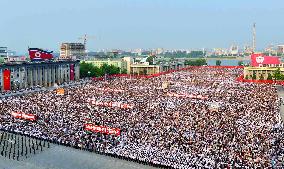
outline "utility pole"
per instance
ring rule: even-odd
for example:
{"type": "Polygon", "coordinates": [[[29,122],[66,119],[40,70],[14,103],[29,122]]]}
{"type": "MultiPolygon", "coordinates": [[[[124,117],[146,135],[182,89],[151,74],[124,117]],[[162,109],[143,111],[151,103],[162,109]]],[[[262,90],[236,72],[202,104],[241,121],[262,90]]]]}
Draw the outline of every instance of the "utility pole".
{"type": "Polygon", "coordinates": [[[256,47],[256,23],[254,23],[253,26],[253,45],[252,43],[253,51],[251,52],[255,53],[256,47]]]}

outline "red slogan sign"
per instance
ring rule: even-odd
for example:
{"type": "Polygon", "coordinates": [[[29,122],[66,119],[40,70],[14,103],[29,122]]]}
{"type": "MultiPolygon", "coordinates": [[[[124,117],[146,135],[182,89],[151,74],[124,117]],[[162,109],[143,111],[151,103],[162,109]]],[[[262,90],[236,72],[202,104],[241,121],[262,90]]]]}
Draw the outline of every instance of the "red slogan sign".
{"type": "Polygon", "coordinates": [[[94,132],[99,133],[109,134],[109,135],[113,134],[117,136],[121,135],[120,134],[120,129],[116,128],[112,128],[104,126],[100,126],[91,124],[85,124],[84,126],[85,130],[94,132]]]}
{"type": "Polygon", "coordinates": [[[35,121],[36,120],[36,116],[33,114],[27,114],[19,112],[12,112],[11,115],[16,118],[18,119],[22,119],[31,121],[35,121]]]}

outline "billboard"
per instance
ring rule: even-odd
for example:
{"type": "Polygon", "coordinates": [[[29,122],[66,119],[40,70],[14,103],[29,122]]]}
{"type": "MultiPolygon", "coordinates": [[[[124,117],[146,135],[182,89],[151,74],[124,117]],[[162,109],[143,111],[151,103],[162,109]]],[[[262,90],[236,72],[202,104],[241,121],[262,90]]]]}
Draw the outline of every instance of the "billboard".
{"type": "Polygon", "coordinates": [[[274,56],[264,56],[266,55],[259,53],[261,54],[252,54],[251,57],[251,65],[254,67],[258,67],[263,65],[272,64],[280,64],[280,61],[278,57],[274,56]]]}

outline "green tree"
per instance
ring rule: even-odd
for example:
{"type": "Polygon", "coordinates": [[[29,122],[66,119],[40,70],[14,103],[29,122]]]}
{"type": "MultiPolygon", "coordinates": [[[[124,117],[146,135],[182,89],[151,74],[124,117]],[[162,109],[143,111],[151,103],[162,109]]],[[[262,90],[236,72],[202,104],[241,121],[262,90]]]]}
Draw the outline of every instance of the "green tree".
{"type": "Polygon", "coordinates": [[[101,69],[102,75],[109,74],[107,75],[115,74],[119,74],[120,72],[120,68],[113,65],[103,64],[100,69],[101,69]]]}
{"type": "Polygon", "coordinates": [[[283,76],[280,70],[280,68],[277,68],[273,73],[273,78],[276,80],[283,80],[283,76]]]}
{"type": "Polygon", "coordinates": [[[252,79],[255,80],[256,80],[256,74],[257,73],[253,72],[252,79]]]}
{"type": "Polygon", "coordinates": [[[156,56],[152,55],[152,56],[147,57],[146,62],[149,62],[150,65],[153,65],[154,64],[154,60],[156,56]]]}
{"type": "Polygon", "coordinates": [[[238,65],[241,66],[244,64],[243,61],[238,61],[238,65]]]}
{"type": "Polygon", "coordinates": [[[216,60],[216,66],[221,66],[221,60],[216,60]]]}
{"type": "Polygon", "coordinates": [[[198,66],[207,65],[207,63],[205,59],[197,59],[193,60],[185,60],[184,64],[188,66],[198,66]]]}
{"type": "Polygon", "coordinates": [[[272,77],[271,73],[268,73],[267,80],[272,80],[273,77],[272,77]]]}
{"type": "Polygon", "coordinates": [[[91,77],[92,72],[94,68],[94,66],[90,63],[89,63],[84,62],[80,63],[80,74],[81,78],[87,77],[91,77]]]}
{"type": "Polygon", "coordinates": [[[120,68],[113,65],[111,65],[103,64],[100,68],[96,66],[92,65],[94,64],[88,63],[83,62],[81,63],[80,64],[80,76],[81,78],[90,77],[100,77],[105,75],[106,74],[110,75],[113,74],[119,74],[120,72],[120,68]]]}
{"type": "Polygon", "coordinates": [[[249,76],[247,75],[246,74],[245,79],[249,79],[249,76]]]}
{"type": "Polygon", "coordinates": [[[121,74],[127,74],[127,70],[125,69],[124,68],[121,72],[121,74]]]}
{"type": "Polygon", "coordinates": [[[143,75],[147,75],[147,70],[145,69],[143,69],[143,75]]]}
{"type": "Polygon", "coordinates": [[[120,72],[120,68],[113,65],[110,65],[109,68],[109,74],[119,74],[120,72]]]}

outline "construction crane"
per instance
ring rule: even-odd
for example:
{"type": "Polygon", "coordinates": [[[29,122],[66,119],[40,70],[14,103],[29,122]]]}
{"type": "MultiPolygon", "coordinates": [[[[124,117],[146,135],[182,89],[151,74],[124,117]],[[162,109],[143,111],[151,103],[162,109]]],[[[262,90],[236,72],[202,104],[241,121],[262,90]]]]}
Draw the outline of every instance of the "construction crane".
{"type": "Polygon", "coordinates": [[[256,47],[256,23],[253,23],[253,44],[252,45],[253,49],[253,53],[255,53],[256,47]]]}
{"type": "Polygon", "coordinates": [[[95,39],[95,37],[93,36],[89,36],[86,34],[83,36],[78,38],[78,40],[83,40],[84,48],[85,48],[85,52],[88,58],[88,51],[86,45],[87,44],[87,40],[91,39],[95,39]]]}
{"type": "Polygon", "coordinates": [[[86,45],[88,40],[91,39],[95,39],[95,37],[93,36],[89,36],[86,34],[83,36],[78,38],[79,40],[83,40],[83,43],[86,50],[86,45]]]}

